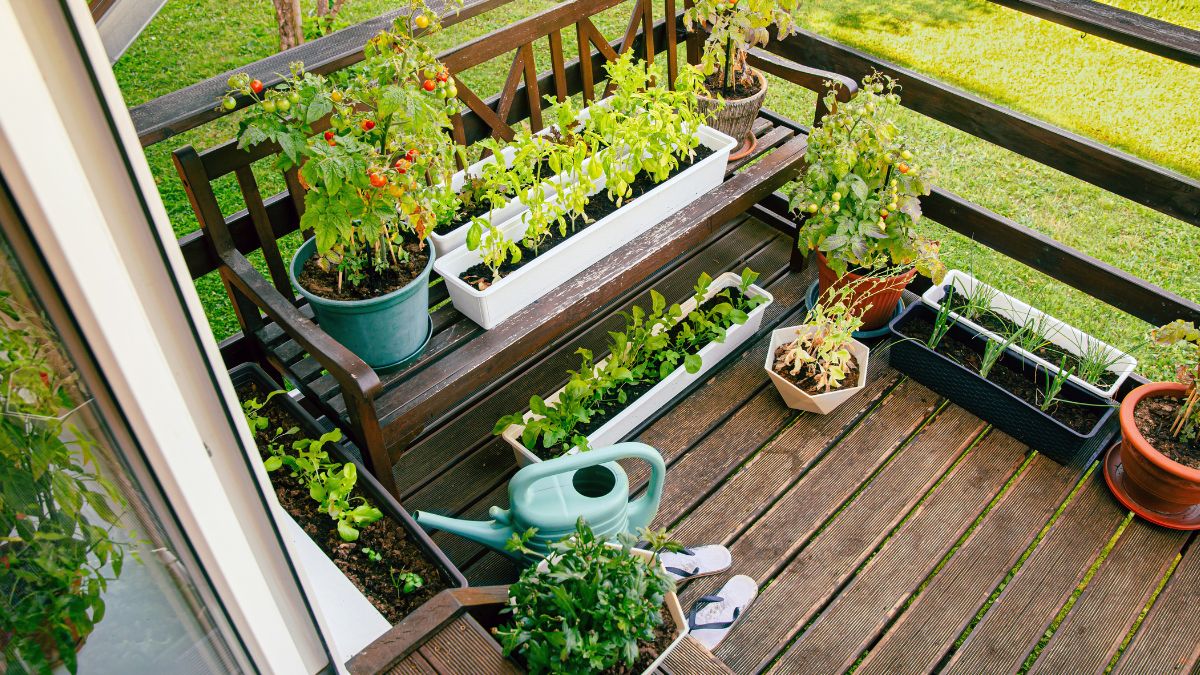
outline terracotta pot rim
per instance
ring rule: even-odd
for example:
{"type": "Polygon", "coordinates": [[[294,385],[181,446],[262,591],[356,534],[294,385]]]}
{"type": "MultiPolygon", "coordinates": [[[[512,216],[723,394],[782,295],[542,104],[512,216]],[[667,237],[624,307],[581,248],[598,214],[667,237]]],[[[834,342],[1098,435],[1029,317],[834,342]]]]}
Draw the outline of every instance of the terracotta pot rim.
{"type": "Polygon", "coordinates": [[[1158,468],[1166,472],[1188,481],[1200,483],[1200,469],[1191,468],[1171,459],[1156,449],[1141,433],[1137,426],[1134,414],[1137,404],[1144,398],[1169,397],[1185,393],[1187,389],[1185,385],[1173,382],[1152,382],[1138,387],[1124,397],[1119,410],[1119,419],[1123,435],[1128,444],[1158,468]]]}
{"type": "MultiPolygon", "coordinates": [[[[852,276],[862,278],[874,278],[882,282],[895,279],[914,277],[917,271],[915,266],[909,266],[908,269],[901,273],[888,276],[872,277],[871,275],[854,272],[848,269],[845,273],[839,276],[839,278],[852,276]]],[[[828,259],[821,250],[813,249],[821,264],[828,267],[828,259]]]]}

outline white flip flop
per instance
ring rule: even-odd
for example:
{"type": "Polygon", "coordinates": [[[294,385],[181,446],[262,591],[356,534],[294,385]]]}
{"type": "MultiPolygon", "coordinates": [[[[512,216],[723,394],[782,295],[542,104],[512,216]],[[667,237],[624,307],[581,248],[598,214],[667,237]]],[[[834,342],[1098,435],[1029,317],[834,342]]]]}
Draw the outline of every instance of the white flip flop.
{"type": "MultiPolygon", "coordinates": [[[[711,575],[726,571],[732,565],[732,556],[729,550],[723,545],[705,545],[685,548],[679,552],[672,552],[664,551],[659,553],[659,557],[666,571],[677,582],[711,575]]],[[[644,541],[639,543],[639,548],[645,545],[644,541]]]]}
{"type": "Polygon", "coordinates": [[[752,578],[745,575],[735,575],[715,594],[701,597],[693,606],[687,618],[691,636],[711,651],[717,647],[758,594],[758,583],[752,578]]]}

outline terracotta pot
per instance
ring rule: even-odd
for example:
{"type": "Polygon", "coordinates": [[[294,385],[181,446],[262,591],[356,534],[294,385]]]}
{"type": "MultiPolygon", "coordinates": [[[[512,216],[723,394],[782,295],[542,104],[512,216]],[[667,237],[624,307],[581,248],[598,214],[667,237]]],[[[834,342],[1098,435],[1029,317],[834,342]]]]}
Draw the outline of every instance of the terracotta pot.
{"type": "Polygon", "coordinates": [[[1129,495],[1138,505],[1164,516],[1179,516],[1200,504],[1200,470],[1188,467],[1172,460],[1154,448],[1138,430],[1134,416],[1135,407],[1145,398],[1170,397],[1182,398],[1186,393],[1185,384],[1161,382],[1142,385],[1127,395],[1121,404],[1119,418],[1123,441],[1119,449],[1126,479],[1124,483],[1129,495]]]}
{"type": "Polygon", "coordinates": [[[821,252],[817,251],[819,290],[823,297],[829,289],[840,288],[848,283],[855,283],[852,295],[852,307],[856,309],[871,307],[860,313],[863,323],[861,330],[866,331],[874,330],[886,325],[893,315],[905,289],[916,274],[915,268],[896,276],[874,278],[848,271],[839,277],[836,272],[829,267],[827,259],[821,252]],[[858,281],[866,277],[867,281],[858,281]]]}

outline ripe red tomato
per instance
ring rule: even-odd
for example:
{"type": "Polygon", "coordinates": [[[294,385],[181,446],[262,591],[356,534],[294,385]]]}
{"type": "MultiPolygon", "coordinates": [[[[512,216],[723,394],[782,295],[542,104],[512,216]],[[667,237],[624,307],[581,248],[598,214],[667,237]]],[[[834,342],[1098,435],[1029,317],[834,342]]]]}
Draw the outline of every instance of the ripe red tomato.
{"type": "Polygon", "coordinates": [[[378,188],[384,187],[388,182],[387,177],[381,174],[373,172],[369,174],[369,179],[372,186],[378,188]]]}
{"type": "Polygon", "coordinates": [[[329,130],[324,133],[324,136],[325,140],[330,141],[328,140],[333,140],[335,136],[335,132],[331,130],[329,130]]]}
{"type": "Polygon", "coordinates": [[[431,92],[435,89],[436,85],[433,79],[426,79],[423,83],[423,87],[427,92],[431,92]]]}
{"type": "Polygon", "coordinates": [[[910,170],[909,164],[903,163],[897,164],[897,169],[903,174],[907,174],[910,170]]]}
{"type": "Polygon", "coordinates": [[[259,79],[254,79],[249,84],[251,91],[255,93],[255,94],[259,94],[263,91],[264,87],[263,83],[259,79]]]}
{"type": "Polygon", "coordinates": [[[361,126],[362,130],[366,132],[372,130],[375,126],[375,122],[371,120],[367,119],[361,122],[361,126]]]}
{"type": "Polygon", "coordinates": [[[411,163],[407,160],[402,158],[395,162],[394,166],[398,173],[405,174],[411,163]]]}
{"type": "Polygon", "coordinates": [[[449,77],[449,73],[443,70],[436,75],[436,80],[443,83],[448,81],[449,77]]]}
{"type": "Polygon", "coordinates": [[[419,154],[418,150],[414,148],[408,150],[405,156],[408,161],[411,162],[415,161],[419,154]]]}

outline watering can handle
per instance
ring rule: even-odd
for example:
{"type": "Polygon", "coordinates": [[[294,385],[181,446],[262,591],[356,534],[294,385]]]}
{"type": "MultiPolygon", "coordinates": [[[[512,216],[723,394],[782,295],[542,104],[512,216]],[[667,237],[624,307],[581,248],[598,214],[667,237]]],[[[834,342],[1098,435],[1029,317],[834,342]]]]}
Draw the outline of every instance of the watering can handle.
{"type": "Polygon", "coordinates": [[[609,447],[591,450],[532,464],[522,468],[511,478],[510,489],[513,502],[525,501],[526,494],[533,484],[540,479],[622,459],[631,458],[641,459],[650,465],[651,475],[646,495],[638,500],[638,504],[648,503],[653,505],[650,510],[655,511],[661,498],[666,471],[665,463],[660,453],[654,448],[643,443],[633,442],[624,442],[609,447]]]}

